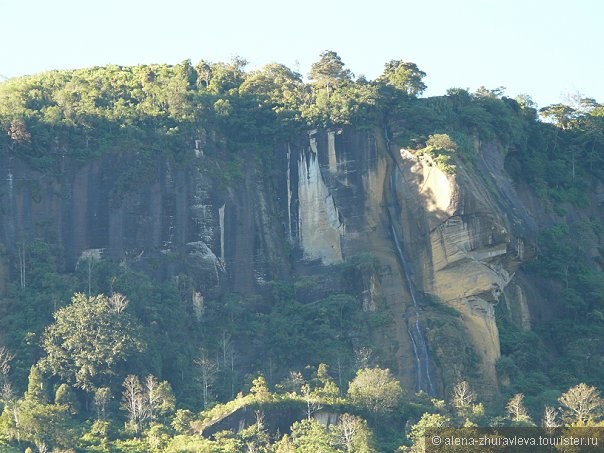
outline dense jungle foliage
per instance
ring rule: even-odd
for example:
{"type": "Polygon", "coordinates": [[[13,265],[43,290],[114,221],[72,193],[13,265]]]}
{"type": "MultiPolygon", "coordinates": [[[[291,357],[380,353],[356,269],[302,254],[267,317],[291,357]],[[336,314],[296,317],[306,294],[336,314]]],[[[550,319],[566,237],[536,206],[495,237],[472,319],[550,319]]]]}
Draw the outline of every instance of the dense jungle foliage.
{"type": "MultiPolygon", "coordinates": [[[[326,51],[312,67],[307,82],[297,73],[278,63],[247,73],[245,60],[236,58],[229,62],[127,67],[111,66],[68,71],[54,71],[0,82],[0,154],[21,159],[45,174],[59,174],[66,158],[84,162],[106,154],[136,152],[140,168],[132,168],[133,181],[157,155],[167,154],[185,166],[196,139],[204,139],[210,156],[224,144],[233,160],[247,152],[267,163],[274,155],[274,146],[315,127],[383,128],[391,143],[430,154],[442,169],[454,173],[458,161],[471,165],[479,158],[473,142],[494,141],[507,150],[506,168],[520,186],[531,188],[555,220],[541,235],[536,258],[525,267],[527,272],[555,287],[550,318],[534,321],[531,331],[520,329],[502,301],[497,308],[502,357],[497,367],[502,379],[501,396],[485,406],[464,380],[443,400],[404,392],[381,361],[371,353],[371,330],[389,323],[388,312],[363,313],[356,293],[343,291],[308,305],[297,295],[313,281],[272,282],[269,300],[229,293],[205,302],[203,321],[197,322],[189,302],[191,285],[186,278],[162,282],[120,264],[92,258],[67,271],[58,245],[38,240],[18,245],[19,257],[9,257],[11,281],[0,301],[0,448],[45,451],[278,451],[390,451],[418,447],[427,426],[522,426],[601,425],[604,407],[597,388],[604,386],[604,249],[593,250],[593,243],[604,243],[604,230],[596,215],[589,224],[571,213],[589,207],[597,183],[604,179],[604,105],[583,97],[537,110],[529,96],[505,97],[503,89],[450,89],[445,96],[422,98],[425,74],[413,63],[395,60],[386,64],[383,74],[374,81],[352,75],[335,52],[326,51]],[[245,410],[252,421],[244,431],[211,431],[216,421],[245,410]],[[289,434],[276,430],[273,413],[286,413],[293,417],[289,434]],[[345,414],[327,428],[313,417],[325,413],[345,414]]],[[[369,256],[335,267],[331,278],[347,283],[375,264],[369,256]]]]}

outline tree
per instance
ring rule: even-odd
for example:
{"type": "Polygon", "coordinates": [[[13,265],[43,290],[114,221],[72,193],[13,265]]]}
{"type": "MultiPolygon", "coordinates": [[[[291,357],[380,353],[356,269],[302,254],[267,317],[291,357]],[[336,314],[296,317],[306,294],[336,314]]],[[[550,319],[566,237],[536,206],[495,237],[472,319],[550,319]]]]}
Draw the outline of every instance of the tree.
{"type": "Polygon", "coordinates": [[[125,310],[128,306],[128,302],[127,298],[123,295],[119,293],[113,293],[108,299],[108,303],[111,308],[118,314],[125,310]]]}
{"type": "Polygon", "coordinates": [[[151,451],[165,451],[164,449],[170,439],[169,431],[167,427],[161,424],[156,423],[152,423],[148,430],[146,432],[146,442],[149,446],[151,451]]]}
{"type": "Polygon", "coordinates": [[[296,451],[295,447],[289,435],[288,434],[284,434],[282,438],[277,442],[275,444],[275,453],[295,453],[296,451]]]}
{"type": "Polygon", "coordinates": [[[358,429],[361,421],[360,417],[353,416],[349,414],[342,414],[339,419],[338,423],[338,427],[339,435],[341,443],[345,446],[347,452],[352,452],[353,448],[354,439],[358,429]]]}
{"type": "Polygon", "coordinates": [[[479,98],[494,99],[500,98],[504,95],[506,87],[501,86],[493,89],[489,89],[484,86],[479,86],[476,90],[474,94],[475,98],[479,98]]]}
{"type": "Polygon", "coordinates": [[[284,379],[281,383],[277,384],[276,388],[284,389],[290,392],[295,394],[300,391],[305,382],[303,375],[298,371],[289,371],[288,377],[284,379]]]}
{"type": "Polygon", "coordinates": [[[321,400],[316,393],[317,392],[312,391],[309,384],[304,384],[301,389],[302,395],[307,407],[307,419],[310,420],[312,416],[312,414],[322,409],[323,407],[321,400]]]}
{"type": "Polygon", "coordinates": [[[4,346],[0,346],[0,401],[6,405],[11,403],[14,399],[14,394],[11,382],[10,383],[9,375],[11,368],[11,363],[15,356],[4,346]]]}
{"type": "Polygon", "coordinates": [[[321,385],[314,390],[317,394],[323,401],[330,402],[334,402],[340,395],[340,391],[338,387],[328,374],[328,369],[327,364],[321,363],[317,370],[317,379],[321,385]]]}
{"type": "Polygon", "coordinates": [[[13,120],[8,127],[7,133],[11,141],[10,146],[11,151],[14,151],[15,144],[20,144],[32,141],[31,140],[31,135],[26,126],[23,120],[13,120]]]}
{"type": "Polygon", "coordinates": [[[73,431],[69,428],[69,414],[67,406],[52,404],[38,404],[32,401],[24,400],[20,406],[20,413],[19,422],[21,433],[21,439],[29,441],[35,444],[39,451],[47,451],[44,449],[55,447],[72,447],[75,440],[73,431]]]}
{"type": "Polygon", "coordinates": [[[68,383],[87,391],[93,391],[97,388],[109,383],[112,377],[118,374],[118,364],[125,362],[133,353],[144,351],[144,344],[140,339],[140,326],[130,314],[115,307],[105,295],[91,297],[78,293],[73,296],[71,304],[58,310],[54,314],[55,322],[46,329],[42,341],[46,355],[40,362],[43,369],[59,376],[68,383]]]}
{"type": "Polygon", "coordinates": [[[558,411],[554,408],[550,406],[546,406],[544,410],[542,421],[542,427],[547,428],[556,428],[560,426],[560,424],[558,421],[558,411]]]}
{"type": "Polygon", "coordinates": [[[229,63],[215,63],[211,65],[209,83],[208,87],[209,91],[215,94],[220,94],[234,92],[240,85],[245,78],[244,68],[247,64],[246,60],[240,57],[233,57],[229,63]]]}
{"type": "Polygon", "coordinates": [[[66,407],[70,413],[74,415],[78,413],[79,409],[79,404],[77,399],[71,387],[67,384],[63,383],[57,389],[55,393],[55,404],[66,407]]]}
{"type": "Polygon", "coordinates": [[[555,125],[563,129],[567,129],[571,126],[572,122],[577,116],[578,114],[576,110],[569,106],[564,104],[558,103],[543,108],[539,110],[540,115],[545,118],[549,119],[553,121],[555,125]]]}
{"type": "Polygon", "coordinates": [[[240,438],[245,442],[248,453],[268,453],[273,451],[270,446],[270,437],[268,432],[266,431],[264,423],[264,413],[260,411],[255,411],[256,422],[239,433],[240,438]]]}
{"type": "Polygon", "coordinates": [[[521,94],[517,96],[516,95],[515,100],[523,111],[527,113],[530,118],[532,119],[536,118],[537,110],[537,105],[531,97],[530,95],[526,94],[521,94]]]}
{"type": "Polygon", "coordinates": [[[14,439],[18,442],[25,440],[34,444],[39,451],[47,451],[48,448],[73,446],[74,440],[74,434],[70,428],[70,417],[68,405],[59,404],[48,404],[48,397],[44,385],[44,381],[38,366],[33,365],[30,370],[28,382],[28,388],[23,398],[17,401],[12,407],[6,406],[2,415],[0,422],[3,426],[3,432],[10,440],[14,439]]]}
{"type": "Polygon", "coordinates": [[[426,143],[426,147],[429,147],[435,150],[439,150],[453,152],[457,150],[457,146],[455,142],[451,138],[448,134],[433,134],[428,137],[426,143]]]}
{"type": "Polygon", "coordinates": [[[335,51],[324,51],[320,56],[320,60],[312,64],[309,76],[310,80],[314,81],[317,86],[326,89],[328,97],[329,97],[330,90],[339,85],[352,79],[352,74],[350,70],[343,68],[345,66],[340,57],[335,51]]]}
{"type": "Polygon", "coordinates": [[[604,403],[597,388],[589,386],[584,383],[581,383],[576,386],[571,388],[565,393],[560,396],[559,401],[565,408],[563,415],[563,419],[569,424],[584,424],[601,414],[604,407],[604,403]]]}
{"type": "Polygon", "coordinates": [[[218,372],[218,364],[213,360],[209,358],[206,351],[202,350],[198,358],[194,362],[197,366],[199,370],[198,379],[202,388],[202,397],[203,407],[207,408],[211,399],[210,390],[215,383],[218,372]]]}
{"type": "Polygon", "coordinates": [[[506,406],[506,410],[512,421],[518,423],[528,423],[532,424],[530,417],[526,408],[524,404],[524,395],[521,393],[517,393],[509,400],[506,406]]]}
{"type": "Polygon", "coordinates": [[[212,70],[210,64],[202,59],[195,67],[195,69],[198,75],[197,84],[200,88],[202,84],[206,84],[205,85],[206,90],[209,86],[212,74],[212,70]]]}
{"type": "Polygon", "coordinates": [[[476,394],[471,388],[469,383],[465,380],[457,383],[452,390],[451,403],[459,420],[455,422],[471,424],[481,423],[480,421],[484,414],[484,407],[482,403],[474,404],[476,399],[476,394]]]}
{"type": "Polygon", "coordinates": [[[190,95],[189,90],[194,83],[197,77],[194,68],[190,65],[190,61],[186,60],[183,64],[175,66],[173,73],[166,84],[162,91],[170,116],[180,121],[186,121],[192,119],[193,107],[189,99],[190,95]]]}
{"type": "Polygon", "coordinates": [[[48,402],[48,397],[47,392],[45,388],[44,381],[40,368],[36,365],[32,365],[29,375],[28,380],[28,386],[27,390],[25,394],[25,399],[36,403],[43,404],[48,402]]]}
{"type": "Polygon", "coordinates": [[[171,423],[172,428],[179,434],[194,434],[191,426],[191,422],[193,422],[195,417],[191,411],[187,409],[178,409],[175,414],[171,423]]]}
{"type": "Polygon", "coordinates": [[[369,364],[372,353],[373,355],[373,351],[371,348],[363,346],[354,350],[354,362],[357,369],[362,369],[369,368],[369,364]]]}
{"type": "Polygon", "coordinates": [[[152,422],[158,417],[164,417],[175,409],[175,398],[170,384],[166,381],[159,382],[153,375],[148,375],[145,381],[145,387],[144,385],[146,404],[148,409],[149,417],[152,422]]]}
{"type": "Polygon", "coordinates": [[[295,423],[291,427],[292,444],[294,444],[296,453],[336,453],[337,451],[333,446],[333,441],[326,428],[313,419],[306,419],[295,423]]]}
{"type": "Polygon", "coordinates": [[[443,428],[451,426],[451,421],[447,416],[436,413],[424,413],[418,422],[412,426],[408,435],[409,439],[412,441],[414,446],[417,451],[424,451],[423,447],[424,447],[423,443],[426,435],[426,429],[431,428],[443,428]]]}
{"type": "Polygon", "coordinates": [[[253,380],[252,385],[250,392],[255,397],[257,401],[261,402],[266,401],[270,398],[270,394],[267,383],[264,377],[261,375],[253,380]]]}
{"type": "Polygon", "coordinates": [[[343,446],[348,453],[356,452],[361,453],[368,453],[374,451],[372,435],[370,430],[367,425],[367,422],[360,417],[345,413],[340,416],[337,424],[333,428],[333,433],[336,437],[337,443],[343,446]]]}
{"type": "Polygon", "coordinates": [[[106,416],[107,407],[112,397],[110,389],[106,387],[102,387],[95,390],[94,395],[94,406],[97,412],[97,420],[105,420],[106,416]]]}
{"type": "Polygon", "coordinates": [[[400,60],[392,60],[385,64],[385,68],[382,74],[377,80],[392,86],[402,91],[410,96],[418,96],[428,87],[421,81],[427,74],[420,70],[415,63],[407,62],[400,60]]]}
{"type": "Polygon", "coordinates": [[[177,76],[187,81],[187,89],[195,89],[197,80],[199,75],[196,70],[196,68],[192,66],[190,59],[185,59],[178,65],[174,68],[177,76]]]}
{"type": "Polygon", "coordinates": [[[426,142],[426,147],[418,151],[422,153],[424,152],[429,154],[434,160],[434,161],[439,168],[447,173],[453,173],[455,168],[455,161],[454,154],[457,149],[457,145],[448,134],[434,134],[429,136],[426,142]]]}
{"type": "Polygon", "coordinates": [[[122,403],[121,407],[127,412],[129,421],[135,432],[138,433],[141,428],[142,423],[148,416],[147,408],[145,402],[145,398],[142,386],[138,377],[134,375],[128,375],[125,379],[123,383],[122,403]]]}
{"type": "Polygon", "coordinates": [[[358,371],[356,377],[349,383],[348,395],[352,402],[368,410],[374,415],[383,412],[390,412],[398,405],[403,395],[403,392],[399,382],[393,377],[389,369],[369,368],[358,371]]]}
{"type": "Polygon", "coordinates": [[[273,63],[265,66],[261,70],[250,74],[240,86],[239,91],[242,94],[253,94],[259,98],[264,102],[274,106],[276,112],[280,112],[287,109],[294,109],[299,101],[300,90],[302,89],[302,80],[300,74],[294,72],[285,66],[280,64],[273,63]]]}
{"type": "Polygon", "coordinates": [[[10,372],[11,367],[11,363],[15,356],[4,346],[0,346],[0,384],[3,384],[8,381],[8,376],[10,372]]]}
{"type": "Polygon", "coordinates": [[[476,398],[476,395],[471,388],[468,382],[464,380],[459,382],[454,386],[451,398],[451,403],[453,407],[459,410],[465,409],[470,407],[474,402],[476,398]]]}
{"type": "Polygon", "coordinates": [[[171,387],[167,381],[159,382],[156,377],[149,374],[142,385],[137,375],[128,375],[123,382],[123,388],[121,408],[127,412],[130,425],[133,430],[137,433],[145,426],[149,423],[153,426],[155,421],[159,416],[165,418],[168,414],[174,411],[175,405],[175,399],[171,387]]]}

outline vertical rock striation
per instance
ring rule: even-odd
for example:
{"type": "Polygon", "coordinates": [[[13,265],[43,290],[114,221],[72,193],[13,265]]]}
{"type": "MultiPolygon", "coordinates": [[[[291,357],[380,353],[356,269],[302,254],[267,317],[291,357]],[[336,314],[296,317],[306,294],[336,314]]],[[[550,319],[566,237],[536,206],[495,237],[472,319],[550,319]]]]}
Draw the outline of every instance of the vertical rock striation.
{"type": "MultiPolygon", "coordinates": [[[[243,152],[236,179],[229,179],[226,168],[233,169],[232,154],[224,150],[200,152],[193,150],[186,166],[167,156],[158,156],[142,167],[136,153],[121,153],[82,163],[65,159],[60,175],[41,174],[19,159],[2,157],[3,179],[0,194],[0,240],[10,256],[17,256],[17,244],[41,238],[65,249],[65,270],[72,270],[84,250],[99,249],[107,257],[165,279],[185,272],[194,284],[190,300],[196,316],[202,317],[205,302],[228,291],[261,296],[270,281],[289,280],[301,269],[314,274],[328,275],[331,266],[362,256],[370,256],[374,263],[371,273],[359,279],[359,302],[368,316],[381,309],[388,314],[388,322],[372,333],[381,364],[390,367],[411,390],[434,369],[434,391],[443,393],[471,366],[475,366],[487,392],[497,391],[495,364],[499,356],[499,341],[493,306],[506,290],[524,327],[530,329],[530,313],[523,282],[514,280],[517,265],[526,253],[525,238],[517,233],[526,227],[521,207],[504,172],[500,150],[493,146],[477,146],[476,154],[490,153],[481,170],[460,165],[455,176],[444,173],[426,157],[421,159],[405,149],[394,158],[381,130],[342,129],[312,131],[300,141],[276,145],[272,173],[250,153],[243,152]],[[447,343],[467,344],[479,362],[461,365],[462,348],[446,350],[447,343]],[[446,324],[452,326],[448,332],[456,336],[446,337],[441,326],[446,324]],[[419,336],[409,335],[410,326],[419,336]],[[428,339],[418,346],[419,337],[428,339]],[[405,259],[408,271],[400,264],[405,259]],[[446,313],[437,307],[449,307],[446,313]]],[[[6,289],[7,260],[0,259],[0,295],[6,289]]]]}

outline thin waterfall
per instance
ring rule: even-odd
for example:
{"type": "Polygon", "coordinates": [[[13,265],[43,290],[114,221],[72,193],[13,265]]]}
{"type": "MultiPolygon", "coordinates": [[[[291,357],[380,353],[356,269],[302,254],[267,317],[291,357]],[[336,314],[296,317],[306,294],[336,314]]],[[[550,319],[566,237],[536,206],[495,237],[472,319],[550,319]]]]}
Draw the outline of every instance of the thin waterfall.
{"type": "Polygon", "coordinates": [[[11,158],[9,158],[8,163],[7,175],[6,179],[8,187],[8,212],[6,225],[8,237],[17,237],[15,233],[18,233],[22,240],[22,232],[16,232],[16,208],[14,192],[14,176],[11,167],[11,158]]]}
{"type": "Polygon", "coordinates": [[[13,175],[10,169],[8,171],[8,177],[7,177],[9,192],[9,200],[12,200],[13,198],[13,188],[14,184],[13,179],[13,175]]]}
{"type": "Polygon", "coordinates": [[[431,395],[435,394],[430,369],[430,360],[426,340],[421,328],[419,310],[415,288],[411,279],[407,261],[394,226],[394,223],[389,212],[389,218],[391,231],[408,289],[410,295],[413,303],[412,308],[414,320],[411,328],[407,322],[407,330],[411,340],[416,363],[416,368],[418,383],[418,390],[424,390],[431,395]]]}
{"type": "Polygon", "coordinates": [[[405,255],[404,250],[396,230],[394,217],[392,211],[396,205],[397,196],[396,189],[396,174],[402,174],[399,166],[397,162],[390,152],[388,136],[385,129],[386,144],[388,152],[393,160],[393,169],[390,177],[389,184],[390,207],[387,210],[387,214],[393,239],[402,270],[405,277],[405,281],[412,301],[412,316],[406,318],[407,331],[410,338],[416,365],[417,381],[417,385],[418,391],[423,390],[431,395],[435,394],[434,386],[432,380],[430,366],[430,359],[426,340],[421,327],[417,293],[410,275],[410,269],[405,255]]]}
{"type": "Polygon", "coordinates": [[[328,143],[328,158],[329,170],[333,173],[337,172],[337,158],[335,144],[335,135],[336,135],[335,131],[328,131],[327,135],[328,143]]]}
{"type": "Polygon", "coordinates": [[[220,255],[221,261],[224,266],[225,263],[225,225],[224,221],[225,209],[225,203],[219,209],[219,217],[220,239],[220,255]]]}
{"type": "MultiPolygon", "coordinates": [[[[419,350],[412,331],[407,323],[407,332],[410,338],[415,359],[416,363],[416,367],[417,381],[418,390],[421,390],[423,386],[423,379],[422,372],[423,368],[421,363],[419,350]]],[[[403,259],[404,256],[398,240],[396,231],[393,223],[391,218],[390,221],[391,232],[398,252],[399,259],[403,259]]],[[[407,277],[406,271],[404,272],[406,277],[407,277]]],[[[417,321],[417,315],[416,318],[417,321]]]]}
{"type": "Polygon", "coordinates": [[[291,183],[291,148],[288,143],[287,160],[287,200],[288,220],[288,224],[289,240],[291,244],[293,242],[292,229],[292,223],[291,204],[292,200],[291,183]]]}

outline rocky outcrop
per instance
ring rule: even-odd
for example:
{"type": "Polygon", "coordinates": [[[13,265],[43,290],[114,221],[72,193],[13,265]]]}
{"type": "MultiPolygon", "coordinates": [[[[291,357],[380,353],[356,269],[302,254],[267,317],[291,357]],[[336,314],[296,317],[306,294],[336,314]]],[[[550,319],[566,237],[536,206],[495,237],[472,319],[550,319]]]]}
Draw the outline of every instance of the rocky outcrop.
{"type": "MultiPolygon", "coordinates": [[[[307,408],[304,402],[291,401],[285,404],[273,403],[254,403],[241,406],[201,426],[198,430],[199,434],[211,438],[222,431],[229,430],[238,433],[260,422],[271,435],[280,434],[289,434],[293,424],[308,417],[307,408]]],[[[339,412],[322,409],[312,413],[309,417],[325,427],[339,423],[340,416],[339,412]]]]}
{"type": "MultiPolygon", "coordinates": [[[[498,331],[493,306],[498,303],[524,256],[524,239],[514,235],[514,231],[526,231],[518,225],[529,214],[521,211],[522,217],[509,215],[507,207],[516,201],[508,199],[513,190],[510,180],[504,177],[502,166],[498,176],[492,172],[480,173],[469,163],[458,162],[455,174],[447,174],[427,155],[417,156],[410,150],[402,149],[399,164],[402,170],[400,198],[403,207],[401,222],[407,225],[407,247],[414,252],[414,263],[418,283],[426,293],[460,313],[463,325],[478,357],[486,393],[492,393],[497,389],[496,363],[500,355],[498,331]]],[[[530,324],[530,315],[523,301],[523,324],[530,324]]],[[[475,153],[480,156],[484,151],[477,143],[475,153]]]]}

